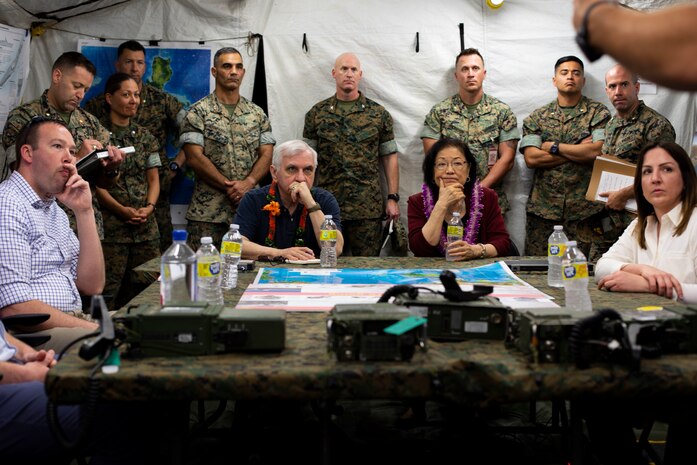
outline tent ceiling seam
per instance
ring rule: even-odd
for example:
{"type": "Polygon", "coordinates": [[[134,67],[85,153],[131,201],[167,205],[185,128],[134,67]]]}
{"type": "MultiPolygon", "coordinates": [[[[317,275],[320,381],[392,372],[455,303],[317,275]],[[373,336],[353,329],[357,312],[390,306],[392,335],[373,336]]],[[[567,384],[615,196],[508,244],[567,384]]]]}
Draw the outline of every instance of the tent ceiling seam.
{"type": "Polygon", "coordinates": [[[144,42],[171,42],[194,43],[200,43],[224,41],[246,39],[244,44],[247,48],[247,52],[252,56],[256,53],[256,48],[253,43],[258,38],[262,37],[262,34],[256,33],[250,33],[244,36],[219,38],[200,40],[196,39],[186,40],[181,40],[147,39],[141,39],[130,37],[108,37],[96,36],[93,34],[72,31],[58,27],[51,26],[46,29],[49,29],[85,37],[117,41],[134,40],[144,42]]]}

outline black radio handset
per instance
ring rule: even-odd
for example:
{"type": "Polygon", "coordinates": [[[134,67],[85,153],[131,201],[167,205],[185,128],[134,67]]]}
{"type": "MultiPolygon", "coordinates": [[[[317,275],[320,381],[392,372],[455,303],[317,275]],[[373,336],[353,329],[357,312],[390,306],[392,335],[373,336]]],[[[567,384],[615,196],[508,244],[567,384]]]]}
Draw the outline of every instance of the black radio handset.
{"type": "Polygon", "coordinates": [[[443,270],[440,275],[440,279],[443,285],[445,290],[443,294],[445,298],[451,301],[457,302],[472,301],[489,294],[493,292],[493,286],[481,285],[474,285],[472,292],[463,292],[457,282],[455,274],[449,270],[443,270]]]}
{"type": "Polygon", "coordinates": [[[100,324],[100,331],[98,336],[94,338],[84,342],[79,351],[79,356],[85,360],[90,360],[98,355],[104,356],[114,344],[115,338],[115,332],[112,320],[102,295],[92,296],[91,307],[91,316],[95,319],[99,320],[100,324]]]}

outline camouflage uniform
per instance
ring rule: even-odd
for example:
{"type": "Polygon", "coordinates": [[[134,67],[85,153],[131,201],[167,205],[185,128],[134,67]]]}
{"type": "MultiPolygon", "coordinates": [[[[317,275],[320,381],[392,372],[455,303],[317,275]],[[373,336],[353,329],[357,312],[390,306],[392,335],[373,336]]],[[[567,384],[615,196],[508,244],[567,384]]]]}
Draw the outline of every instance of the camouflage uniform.
{"type": "MultiPolygon", "coordinates": [[[[120,308],[144,289],[151,282],[138,282],[133,279],[133,268],[159,255],[159,235],[157,222],[152,214],[145,223],[140,225],[131,225],[126,223],[114,213],[102,207],[105,233],[103,244],[106,272],[105,293],[113,296],[111,308],[120,308]]],[[[136,149],[135,153],[128,155],[121,167],[121,174],[115,185],[108,189],[109,194],[121,205],[137,208],[146,206],[148,189],[146,170],[160,166],[159,145],[154,137],[144,128],[132,122],[128,128],[116,128],[108,120],[103,120],[105,127],[112,130],[111,135],[112,143],[125,147],[132,146],[136,149]]]]}
{"type": "MultiPolygon", "coordinates": [[[[15,148],[15,142],[22,128],[35,116],[42,116],[54,119],[65,123],[59,112],[49,105],[46,89],[40,98],[15,108],[10,112],[2,134],[4,146],[7,152],[7,163],[13,163],[16,157],[15,148]]],[[[67,125],[71,130],[78,152],[84,139],[92,139],[100,141],[104,147],[109,143],[109,133],[93,115],[78,107],[71,114],[67,125]]],[[[102,215],[94,193],[94,180],[89,179],[97,228],[100,239],[104,238],[102,215]]],[[[77,233],[75,217],[72,211],[59,203],[62,209],[68,214],[71,229],[77,233]]]]}
{"type": "MultiPolygon", "coordinates": [[[[170,199],[171,182],[168,157],[166,151],[168,133],[174,136],[172,142],[176,144],[178,137],[178,129],[185,114],[182,103],[173,96],[158,88],[148,84],[143,83],[140,96],[141,100],[137,113],[132,121],[145,129],[154,136],[158,143],[161,165],[159,169],[160,193],[156,207],[155,215],[160,233],[160,249],[162,253],[171,245],[172,225],[169,197],[170,199]]],[[[85,109],[102,121],[109,116],[103,93],[86,103],[85,109]]]]}
{"type": "Polygon", "coordinates": [[[316,104],[306,113],[303,136],[318,152],[318,167],[315,185],[326,189],[336,197],[342,214],[343,235],[352,255],[378,256],[380,252],[384,206],[380,184],[380,157],[398,152],[394,138],[392,117],[384,107],[360,94],[358,100],[349,106],[344,106],[333,96],[316,104]]]}
{"type": "MultiPolygon", "coordinates": [[[[261,145],[275,144],[268,118],[260,107],[241,96],[231,117],[214,92],[191,106],[182,124],[180,140],[181,145],[194,144],[203,147],[203,153],[213,164],[218,171],[229,180],[242,180],[247,177],[258,157],[258,150],[261,145]]],[[[188,209],[186,217],[189,222],[189,242],[194,247],[198,247],[200,240],[199,234],[212,235],[215,244],[219,244],[223,234],[228,230],[236,209],[230,202],[225,193],[198,179],[195,184],[191,202],[188,209]]]]}
{"type": "Polygon", "coordinates": [[[635,164],[641,149],[647,144],[652,142],[675,141],[675,131],[671,123],[662,115],[647,106],[640,100],[639,105],[633,114],[625,120],[616,115],[611,118],[605,128],[605,138],[602,149],[603,154],[610,155],[624,159],[635,164]]]}
{"type": "MultiPolygon", "coordinates": [[[[484,94],[475,111],[471,114],[459,95],[455,95],[435,105],[426,117],[420,137],[432,139],[451,138],[462,140],[468,147],[477,161],[477,176],[482,180],[489,172],[488,160],[490,148],[492,144],[498,148],[498,144],[510,140],[520,140],[520,133],[517,127],[517,119],[508,105],[493,97],[484,94]]],[[[498,195],[501,210],[504,214],[511,208],[501,182],[496,186],[492,186],[498,195]]]]}
{"type": "MultiPolygon", "coordinates": [[[[645,145],[652,142],[675,141],[675,132],[671,123],[664,117],[654,110],[645,105],[643,101],[639,101],[639,106],[626,120],[616,115],[612,117],[605,128],[605,138],[602,149],[602,153],[624,159],[632,163],[636,163],[640,152],[645,145]]],[[[603,232],[603,237],[601,241],[596,242],[591,254],[599,258],[614,244],[629,224],[636,216],[626,210],[620,211],[605,209],[601,212],[602,217],[600,221],[603,232]]]]}
{"type": "MultiPolygon", "coordinates": [[[[547,255],[547,240],[555,223],[564,225],[568,238],[577,241],[584,254],[589,255],[591,243],[599,239],[596,227],[585,220],[602,209],[603,205],[585,199],[593,165],[569,162],[553,168],[535,168],[532,188],[527,205],[526,246],[526,255],[547,255]]],[[[561,108],[556,100],[534,111],[523,122],[523,138],[520,144],[521,153],[528,146],[540,147],[544,141],[557,141],[564,144],[577,144],[591,135],[595,142],[603,139],[605,126],[610,117],[608,109],[602,104],[583,96],[576,106],[566,111],[561,108]]]]}

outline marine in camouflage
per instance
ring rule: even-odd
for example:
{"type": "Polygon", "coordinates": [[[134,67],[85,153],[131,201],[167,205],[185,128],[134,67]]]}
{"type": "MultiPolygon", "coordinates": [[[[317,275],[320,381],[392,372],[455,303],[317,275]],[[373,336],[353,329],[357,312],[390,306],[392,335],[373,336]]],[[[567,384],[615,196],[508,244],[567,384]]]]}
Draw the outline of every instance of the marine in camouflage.
{"type": "MultiPolygon", "coordinates": [[[[159,170],[160,186],[160,193],[155,214],[161,236],[160,247],[163,252],[171,244],[172,230],[172,224],[169,201],[171,188],[171,179],[166,148],[168,135],[172,137],[172,142],[176,144],[179,136],[178,129],[186,113],[181,102],[170,94],[152,85],[143,82],[140,97],[141,101],[136,114],[131,120],[148,131],[157,140],[159,147],[159,155],[161,163],[159,170]]],[[[103,121],[108,115],[104,94],[100,94],[85,104],[85,109],[99,119],[103,121]]]]}
{"type": "MultiPolygon", "coordinates": [[[[585,197],[592,171],[592,164],[575,163],[570,161],[556,167],[535,169],[531,191],[527,204],[526,253],[537,254],[546,249],[547,238],[553,228],[546,229],[548,219],[554,224],[563,224],[567,231],[573,230],[575,235],[569,236],[576,240],[583,252],[590,259],[591,244],[601,239],[602,231],[594,225],[595,220],[586,220],[604,209],[603,204],[587,201],[585,197]]],[[[523,138],[520,145],[521,153],[527,147],[533,146],[540,148],[544,141],[555,141],[565,144],[578,144],[589,137],[595,142],[603,139],[605,126],[610,117],[609,110],[602,104],[583,96],[573,108],[561,108],[557,99],[533,112],[529,117],[525,118],[523,126],[523,138]]]]}
{"type": "MultiPolygon", "coordinates": [[[[477,161],[477,171],[479,179],[483,179],[489,172],[489,150],[493,145],[498,150],[499,143],[507,141],[516,141],[520,139],[520,133],[517,127],[517,119],[508,105],[485,93],[473,112],[469,110],[458,93],[434,106],[426,117],[420,137],[433,139],[452,138],[462,140],[468,147],[477,161]]],[[[510,205],[501,183],[492,187],[497,192],[502,213],[506,213],[510,209],[510,205]]]]}
{"type": "MultiPolygon", "coordinates": [[[[146,170],[160,167],[160,161],[158,153],[159,145],[154,137],[144,128],[132,122],[128,128],[122,129],[115,128],[109,123],[105,121],[105,127],[112,129],[111,136],[112,142],[120,146],[131,146],[135,147],[135,152],[127,156],[120,169],[121,174],[114,185],[107,190],[112,197],[123,206],[138,208],[146,206],[148,189],[146,170]]],[[[104,242],[119,243],[139,243],[159,238],[158,225],[152,214],[145,223],[140,225],[131,225],[126,223],[114,213],[102,207],[105,235],[104,242]]]]}
{"type": "MultiPolygon", "coordinates": [[[[275,143],[268,118],[261,108],[241,96],[232,116],[228,112],[214,92],[193,105],[188,112],[180,130],[180,144],[195,144],[203,147],[203,153],[223,176],[231,180],[242,180],[247,177],[258,157],[258,148],[262,145],[275,143]]],[[[226,224],[229,226],[237,209],[230,202],[225,193],[204,182],[197,180],[186,216],[187,220],[226,224]]]]}
{"type": "MultiPolygon", "coordinates": [[[[15,142],[22,129],[33,117],[40,116],[51,118],[66,123],[72,134],[78,151],[82,146],[82,141],[86,139],[93,139],[99,141],[105,148],[109,143],[109,133],[93,115],[78,107],[70,114],[70,120],[66,122],[58,111],[50,106],[47,97],[48,89],[39,98],[15,108],[10,112],[3,131],[2,138],[3,145],[6,150],[6,163],[10,164],[16,162],[15,142]]],[[[101,240],[104,236],[102,215],[94,193],[94,180],[88,179],[91,188],[93,205],[98,233],[101,240]]],[[[59,202],[59,206],[67,213],[70,222],[70,226],[73,231],[77,231],[76,221],[73,212],[59,202]]],[[[9,175],[9,170],[4,168],[3,171],[9,175]]]]}
{"type": "Polygon", "coordinates": [[[626,119],[615,115],[610,119],[605,128],[605,138],[602,148],[602,154],[610,155],[624,159],[632,163],[636,163],[639,153],[644,146],[651,142],[675,141],[675,131],[671,123],[663,116],[646,105],[641,99],[639,105],[633,114],[626,119]]]}
{"type": "MultiPolygon", "coordinates": [[[[150,215],[144,224],[130,225],[105,207],[102,207],[105,236],[102,243],[105,262],[106,280],[104,292],[114,297],[109,303],[109,309],[119,308],[144,289],[151,281],[138,281],[133,278],[133,268],[159,255],[159,230],[154,215],[150,215]]],[[[153,136],[142,127],[132,122],[127,128],[116,128],[108,120],[104,120],[104,126],[112,131],[110,134],[112,143],[122,147],[131,146],[135,147],[135,152],[127,156],[121,167],[121,174],[114,185],[108,189],[109,193],[120,205],[137,208],[146,207],[148,187],[146,171],[152,168],[156,169],[160,166],[159,145],[153,136]]]]}
{"type": "MultiPolygon", "coordinates": [[[[535,168],[532,187],[527,206],[527,211],[543,218],[554,220],[579,220],[588,217],[603,208],[602,204],[598,205],[585,199],[593,165],[569,162],[553,168],[535,168]]],[[[603,130],[610,117],[608,109],[602,104],[583,96],[577,105],[566,113],[556,100],[536,110],[523,121],[523,139],[520,145],[520,151],[529,146],[539,146],[544,141],[556,141],[566,144],[577,144],[592,135],[594,142],[603,138],[603,130]]]]}
{"type": "MultiPolygon", "coordinates": [[[[394,138],[392,117],[386,109],[377,103],[367,98],[361,93],[358,99],[351,105],[345,105],[333,96],[314,105],[305,115],[303,136],[318,153],[318,166],[315,184],[331,192],[336,198],[340,206],[342,217],[342,224],[347,221],[382,218],[384,207],[380,182],[380,157],[396,153],[397,147],[394,138]]],[[[344,230],[345,238],[351,235],[344,230]]]]}

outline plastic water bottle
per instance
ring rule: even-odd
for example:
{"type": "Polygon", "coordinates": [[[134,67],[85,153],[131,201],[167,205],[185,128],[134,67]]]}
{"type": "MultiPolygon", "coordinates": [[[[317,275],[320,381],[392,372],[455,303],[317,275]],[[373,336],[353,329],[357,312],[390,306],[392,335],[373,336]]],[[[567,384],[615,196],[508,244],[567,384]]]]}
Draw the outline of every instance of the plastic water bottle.
{"type": "Polygon", "coordinates": [[[162,305],[175,304],[184,304],[196,301],[196,256],[193,250],[186,244],[187,236],[187,231],[183,230],[173,230],[173,243],[165,252],[162,257],[161,262],[160,302],[162,305]]]}
{"type": "Polygon", "coordinates": [[[201,245],[196,253],[197,283],[197,301],[213,304],[223,304],[223,296],[221,286],[221,258],[219,252],[212,243],[212,237],[201,237],[201,245]]]}
{"type": "Polygon", "coordinates": [[[325,215],[325,219],[321,227],[320,238],[320,244],[321,248],[320,255],[320,266],[326,268],[335,268],[337,265],[336,244],[337,238],[337,228],[335,223],[333,222],[332,215],[325,215]]]}
{"type": "Polygon", "coordinates": [[[455,261],[455,257],[451,256],[449,252],[449,247],[453,242],[462,240],[464,232],[463,225],[460,216],[460,212],[453,212],[452,217],[447,227],[447,244],[448,248],[446,250],[446,261],[455,261]]]}
{"type": "Polygon", "coordinates": [[[231,224],[228,232],[223,236],[221,245],[222,269],[221,288],[226,289],[232,289],[237,286],[238,270],[238,262],[240,261],[242,249],[242,237],[239,231],[239,226],[236,224],[231,224]]]}
{"type": "Polygon", "coordinates": [[[561,269],[561,262],[565,249],[565,245],[568,239],[563,230],[563,226],[555,224],[553,233],[550,236],[548,240],[548,286],[560,288],[564,286],[561,269]]]}
{"type": "Polygon", "coordinates": [[[578,249],[576,241],[567,241],[566,248],[561,262],[565,293],[565,302],[566,308],[571,310],[588,311],[592,311],[592,304],[588,288],[588,267],[585,255],[578,249]]]}

